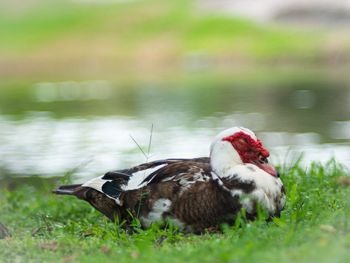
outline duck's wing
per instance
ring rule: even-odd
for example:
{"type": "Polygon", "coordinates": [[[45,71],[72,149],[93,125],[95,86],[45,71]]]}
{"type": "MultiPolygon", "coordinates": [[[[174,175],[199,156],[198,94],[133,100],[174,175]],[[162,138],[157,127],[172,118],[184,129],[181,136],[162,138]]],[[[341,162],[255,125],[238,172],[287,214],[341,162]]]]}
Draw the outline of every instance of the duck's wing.
{"type": "Polygon", "coordinates": [[[194,174],[202,169],[209,167],[209,158],[205,157],[200,158],[188,159],[171,159],[159,160],[143,164],[127,169],[119,170],[108,172],[104,175],[93,179],[83,184],[82,187],[87,187],[92,188],[102,193],[115,200],[119,205],[120,201],[119,198],[122,192],[139,189],[150,184],[158,183],[164,181],[175,179],[179,179],[180,175],[188,174],[190,170],[194,174]]]}
{"type": "Polygon", "coordinates": [[[146,185],[169,181],[180,181],[180,180],[184,183],[187,181],[200,181],[208,179],[211,177],[211,170],[209,160],[209,158],[199,158],[195,159],[185,159],[174,162],[152,173],[145,178],[142,182],[148,184],[146,185]]]}

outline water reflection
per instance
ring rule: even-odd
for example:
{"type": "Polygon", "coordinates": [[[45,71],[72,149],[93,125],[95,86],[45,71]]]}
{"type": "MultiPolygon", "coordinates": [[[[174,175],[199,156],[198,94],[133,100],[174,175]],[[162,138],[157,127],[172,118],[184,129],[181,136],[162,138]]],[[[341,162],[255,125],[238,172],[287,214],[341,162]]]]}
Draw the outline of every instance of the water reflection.
{"type": "MultiPolygon", "coordinates": [[[[0,166],[5,168],[15,174],[22,175],[38,174],[47,176],[52,175],[59,175],[84,163],[77,173],[77,178],[95,176],[107,170],[124,167],[145,161],[144,157],[130,137],[135,138],[140,145],[146,149],[149,141],[150,133],[150,123],[145,120],[140,120],[118,116],[100,117],[85,119],[72,118],[58,120],[46,115],[39,114],[23,120],[17,120],[1,117],[2,127],[0,134],[0,151],[1,157],[0,166]]],[[[170,157],[185,157],[204,156],[208,155],[209,144],[214,135],[224,127],[220,125],[208,128],[210,119],[202,119],[197,128],[180,126],[159,126],[155,125],[154,129],[150,159],[158,159],[170,157]]],[[[315,160],[327,161],[333,156],[345,164],[350,164],[349,154],[350,150],[350,145],[335,145],[319,146],[319,135],[314,133],[262,132],[258,134],[269,148],[272,149],[272,158],[279,163],[284,163],[288,153],[294,153],[288,157],[290,162],[303,152],[304,156],[304,162],[315,160]]],[[[216,123],[226,124],[230,116],[215,117],[216,123]]],[[[240,126],[239,117],[234,122],[240,126]]],[[[233,116],[239,116],[238,112],[233,116]]]]}
{"type": "Polygon", "coordinates": [[[346,140],[350,140],[350,121],[337,121],[331,124],[333,125],[330,128],[330,133],[332,138],[337,139],[346,140]]]}
{"type": "Polygon", "coordinates": [[[309,90],[296,90],[294,96],[294,103],[296,108],[299,109],[308,109],[313,107],[315,103],[316,97],[313,91],[309,90]]]}

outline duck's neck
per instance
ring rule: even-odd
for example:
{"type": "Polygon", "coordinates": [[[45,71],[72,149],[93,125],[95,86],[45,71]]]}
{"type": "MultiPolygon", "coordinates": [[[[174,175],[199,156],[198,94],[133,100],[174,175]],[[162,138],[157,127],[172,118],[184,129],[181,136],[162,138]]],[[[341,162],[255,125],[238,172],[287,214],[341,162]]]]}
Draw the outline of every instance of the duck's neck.
{"type": "Polygon", "coordinates": [[[217,145],[216,145],[211,149],[210,158],[210,162],[212,170],[219,176],[222,177],[226,177],[230,176],[230,172],[229,174],[230,169],[237,165],[242,164],[240,157],[236,151],[234,150],[232,146],[225,143],[221,143],[217,145]]]}

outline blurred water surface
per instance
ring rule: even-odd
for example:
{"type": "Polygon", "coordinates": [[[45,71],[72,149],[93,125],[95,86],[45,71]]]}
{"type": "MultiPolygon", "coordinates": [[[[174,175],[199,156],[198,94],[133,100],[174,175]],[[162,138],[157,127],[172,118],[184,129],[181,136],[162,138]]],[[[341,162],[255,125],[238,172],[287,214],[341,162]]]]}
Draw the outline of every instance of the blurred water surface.
{"type": "Polygon", "coordinates": [[[258,84],[254,86],[231,84],[215,87],[184,86],[178,87],[153,85],[133,86],[122,86],[105,81],[96,80],[80,82],[73,81],[55,82],[44,82],[2,87],[0,94],[0,176],[24,176],[35,175],[46,176],[61,175],[69,170],[77,168],[75,175],[77,181],[96,176],[108,170],[128,167],[145,161],[171,157],[184,157],[207,156],[212,137],[221,130],[236,125],[247,127],[255,131],[271,151],[273,162],[281,165],[290,164],[303,154],[303,162],[306,166],[313,160],[325,162],[333,157],[348,167],[350,163],[350,94],[349,83],[343,82],[294,81],[281,85],[262,86],[258,84]],[[144,156],[133,139],[141,146],[148,157],[144,156]],[[153,125],[151,145],[148,153],[151,130],[153,125]]]}

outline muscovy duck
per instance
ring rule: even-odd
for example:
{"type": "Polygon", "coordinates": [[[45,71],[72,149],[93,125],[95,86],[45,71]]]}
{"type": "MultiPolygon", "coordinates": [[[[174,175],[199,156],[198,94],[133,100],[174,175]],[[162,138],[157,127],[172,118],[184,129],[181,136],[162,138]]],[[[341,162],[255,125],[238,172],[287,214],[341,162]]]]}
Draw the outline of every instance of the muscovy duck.
{"type": "Polygon", "coordinates": [[[129,224],[134,216],[138,218],[144,228],[149,227],[153,222],[170,223],[187,232],[202,233],[205,229],[216,228],[223,223],[232,223],[239,212],[244,208],[247,217],[254,219],[257,213],[257,206],[263,207],[271,218],[279,215],[285,204],[285,191],[276,169],[268,163],[269,153],[251,130],[241,127],[233,127],[218,134],[214,139],[210,148],[210,158],[206,157],[190,159],[168,159],[149,162],[127,169],[112,171],[81,184],[61,186],[52,192],[57,194],[72,195],[88,202],[99,211],[112,220],[125,221],[129,224]]]}

